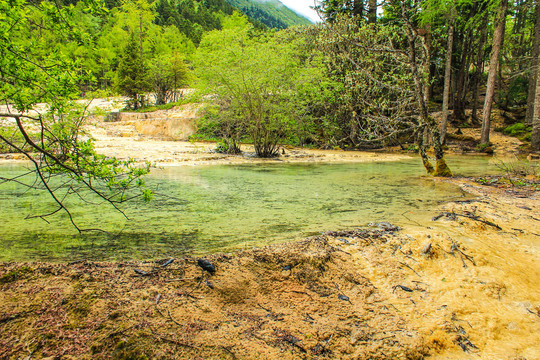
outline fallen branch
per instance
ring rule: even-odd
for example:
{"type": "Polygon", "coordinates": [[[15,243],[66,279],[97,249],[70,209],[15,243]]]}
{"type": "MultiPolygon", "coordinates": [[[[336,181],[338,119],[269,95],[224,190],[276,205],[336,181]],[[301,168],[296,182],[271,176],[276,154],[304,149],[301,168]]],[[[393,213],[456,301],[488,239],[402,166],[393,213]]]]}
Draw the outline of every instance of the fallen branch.
{"type": "Polygon", "coordinates": [[[286,342],[292,345],[300,350],[301,352],[306,353],[307,353],[306,349],[297,343],[301,342],[300,341],[300,340],[292,335],[288,334],[287,334],[283,336],[282,335],[281,340],[286,342]]]}
{"type": "Polygon", "coordinates": [[[409,292],[413,292],[413,290],[405,286],[401,285],[395,285],[393,288],[393,294],[397,288],[399,288],[403,290],[404,291],[409,292]]]}
{"type": "Polygon", "coordinates": [[[170,320],[179,326],[183,327],[181,326],[184,326],[178,322],[178,321],[173,318],[172,314],[171,314],[169,309],[167,309],[167,312],[170,320]]]}
{"type": "Polygon", "coordinates": [[[465,259],[469,260],[475,267],[476,265],[476,264],[472,256],[469,255],[465,253],[460,249],[458,244],[452,241],[451,250],[450,248],[450,251],[453,255],[454,251],[458,252],[463,263],[464,268],[467,268],[467,266],[465,262],[465,259]]]}
{"type": "Polygon", "coordinates": [[[412,268],[412,267],[405,263],[401,262],[398,263],[408,268],[414,272],[418,277],[421,277],[421,275],[412,268]]]}
{"type": "Polygon", "coordinates": [[[444,216],[449,219],[454,220],[456,220],[456,217],[459,216],[471,219],[485,224],[494,227],[499,230],[503,229],[498,225],[490,221],[483,219],[478,216],[470,214],[459,213],[451,212],[442,212],[441,214],[437,215],[432,218],[432,221],[436,221],[443,217],[444,216]]]}

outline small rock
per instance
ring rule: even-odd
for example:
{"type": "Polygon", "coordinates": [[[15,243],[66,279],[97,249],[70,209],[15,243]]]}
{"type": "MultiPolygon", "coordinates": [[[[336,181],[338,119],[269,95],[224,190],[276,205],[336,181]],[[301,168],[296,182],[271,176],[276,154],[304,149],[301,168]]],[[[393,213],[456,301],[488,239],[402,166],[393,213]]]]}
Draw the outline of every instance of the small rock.
{"type": "Polygon", "coordinates": [[[345,301],[350,301],[349,297],[345,296],[346,295],[339,294],[338,297],[338,299],[345,301]]]}
{"type": "Polygon", "coordinates": [[[427,243],[422,249],[422,253],[427,255],[431,253],[432,248],[432,244],[431,243],[427,243]]]}
{"type": "Polygon", "coordinates": [[[509,322],[507,326],[507,329],[510,330],[519,330],[520,328],[517,324],[513,322],[509,322]]]}
{"type": "Polygon", "coordinates": [[[214,274],[216,270],[215,269],[214,265],[207,260],[201,258],[197,260],[197,265],[203,269],[211,274],[214,274]]]}
{"type": "Polygon", "coordinates": [[[379,228],[386,231],[395,231],[399,230],[399,227],[395,225],[391,224],[387,222],[381,222],[374,224],[379,228]]]}

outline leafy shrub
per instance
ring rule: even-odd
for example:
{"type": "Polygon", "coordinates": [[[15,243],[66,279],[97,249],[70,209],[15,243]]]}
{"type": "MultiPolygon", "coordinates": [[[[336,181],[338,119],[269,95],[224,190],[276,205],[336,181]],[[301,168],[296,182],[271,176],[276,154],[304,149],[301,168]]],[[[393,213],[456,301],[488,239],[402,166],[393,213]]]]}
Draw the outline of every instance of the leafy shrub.
{"type": "Polygon", "coordinates": [[[218,142],[215,150],[219,153],[228,154],[239,154],[242,152],[241,151],[237,143],[230,139],[223,139],[218,142]]]}

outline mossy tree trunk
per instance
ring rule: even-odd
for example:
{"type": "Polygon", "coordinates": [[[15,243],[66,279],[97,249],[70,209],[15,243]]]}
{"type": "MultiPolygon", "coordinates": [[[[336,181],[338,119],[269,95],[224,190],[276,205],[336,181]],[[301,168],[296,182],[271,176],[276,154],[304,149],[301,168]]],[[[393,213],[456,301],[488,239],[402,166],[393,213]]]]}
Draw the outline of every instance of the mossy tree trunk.
{"type": "Polygon", "coordinates": [[[435,176],[447,177],[452,176],[450,169],[447,165],[444,156],[444,152],[437,122],[428,114],[424,93],[426,86],[424,86],[421,75],[418,69],[416,50],[416,42],[418,34],[410,22],[405,10],[405,7],[402,3],[402,15],[406,24],[406,28],[409,45],[408,53],[409,63],[415,86],[415,95],[417,104],[420,111],[421,133],[427,128],[430,135],[435,155],[436,164],[434,169],[427,155],[427,145],[420,135],[417,139],[423,164],[428,174],[435,176]]]}

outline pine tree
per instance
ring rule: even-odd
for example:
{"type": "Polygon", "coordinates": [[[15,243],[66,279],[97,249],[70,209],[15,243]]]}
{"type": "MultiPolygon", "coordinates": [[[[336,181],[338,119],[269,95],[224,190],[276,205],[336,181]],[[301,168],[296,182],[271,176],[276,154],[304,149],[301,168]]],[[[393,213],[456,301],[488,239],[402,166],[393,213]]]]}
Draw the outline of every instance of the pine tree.
{"type": "Polygon", "coordinates": [[[137,41],[135,34],[131,33],[129,41],[121,57],[117,73],[117,83],[118,91],[123,95],[129,97],[127,107],[136,110],[145,104],[145,92],[149,90],[149,86],[147,78],[147,74],[148,70],[140,54],[140,47],[137,41]]]}

